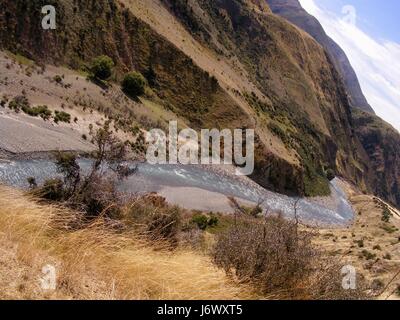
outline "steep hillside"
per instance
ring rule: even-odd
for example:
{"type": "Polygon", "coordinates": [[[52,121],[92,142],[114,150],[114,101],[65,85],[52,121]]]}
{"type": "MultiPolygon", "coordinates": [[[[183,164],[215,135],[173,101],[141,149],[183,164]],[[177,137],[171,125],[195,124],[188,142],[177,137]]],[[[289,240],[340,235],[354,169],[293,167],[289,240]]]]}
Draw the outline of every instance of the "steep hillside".
{"type": "Polygon", "coordinates": [[[373,109],[368,103],[362,91],[356,74],[350,63],[350,62],[345,53],[325,32],[319,21],[314,17],[307,13],[301,6],[298,0],[266,0],[273,12],[278,15],[286,19],[311,35],[317,42],[321,44],[328,53],[333,63],[344,81],[352,106],[369,112],[374,113],[373,109]]]}
{"type": "MultiPolygon", "coordinates": [[[[235,66],[238,62],[243,66],[261,94],[249,92],[241,92],[256,115],[258,129],[265,129],[282,140],[288,150],[292,150],[305,173],[304,178],[305,194],[313,194],[314,190],[310,190],[311,185],[320,191],[324,189],[324,171],[328,168],[335,168],[338,173],[360,183],[368,175],[362,148],[357,141],[352,139],[351,119],[349,103],[339,77],[322,48],[312,39],[294,27],[270,13],[269,8],[259,7],[255,1],[174,1],[162,1],[192,35],[205,46],[209,43],[204,39],[218,39],[219,59],[229,61],[235,66]],[[193,25],[203,25],[204,28],[193,28],[193,25]],[[354,146],[361,151],[354,150],[354,146]]],[[[265,184],[261,177],[265,176],[265,168],[270,168],[270,160],[261,158],[255,178],[260,184],[265,184]]],[[[274,184],[285,183],[285,179],[275,169],[266,173],[274,184]]]]}
{"type": "Polygon", "coordinates": [[[240,125],[249,125],[246,117],[229,97],[219,87],[217,82],[207,73],[200,69],[186,56],[171,44],[154,32],[146,25],[132,15],[115,1],[75,1],[71,0],[49,1],[6,1],[1,2],[0,25],[0,47],[19,52],[29,58],[45,63],[64,64],[76,69],[82,69],[92,58],[102,54],[110,56],[117,65],[116,80],[120,79],[122,73],[134,69],[144,74],[155,73],[154,83],[159,95],[165,100],[166,106],[179,115],[184,115],[196,128],[215,123],[216,115],[221,121],[220,126],[228,125],[239,126],[235,119],[241,119],[240,125]],[[46,4],[54,4],[57,10],[57,31],[43,30],[41,26],[41,7],[46,4]],[[214,115],[210,114],[209,109],[213,110],[214,115]],[[226,104],[233,107],[226,108],[226,104]]]}
{"type": "Polygon", "coordinates": [[[354,114],[354,121],[356,133],[368,154],[377,178],[377,182],[372,191],[377,195],[388,200],[393,204],[400,206],[400,136],[399,132],[384,121],[378,117],[362,111],[356,111],[354,114]]]}

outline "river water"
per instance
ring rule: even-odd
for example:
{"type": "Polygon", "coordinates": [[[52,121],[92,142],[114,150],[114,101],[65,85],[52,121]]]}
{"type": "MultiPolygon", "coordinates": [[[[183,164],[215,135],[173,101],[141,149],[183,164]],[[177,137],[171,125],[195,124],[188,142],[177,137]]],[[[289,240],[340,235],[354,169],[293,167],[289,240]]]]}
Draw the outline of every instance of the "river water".
{"type": "MultiPolygon", "coordinates": [[[[188,187],[201,189],[227,196],[231,196],[256,203],[261,199],[264,201],[261,207],[268,208],[270,212],[279,210],[289,217],[294,217],[294,203],[296,199],[288,196],[269,191],[251,182],[217,171],[207,169],[201,166],[167,165],[152,165],[140,163],[136,174],[121,182],[120,189],[126,192],[137,193],[158,192],[164,187],[188,187]]],[[[298,204],[298,215],[304,223],[322,226],[344,226],[349,224],[354,216],[353,210],[347,199],[345,193],[340,189],[339,182],[336,178],[330,185],[332,193],[330,197],[325,199],[314,199],[302,198],[298,204]]],[[[39,184],[46,179],[57,176],[55,164],[50,160],[19,160],[17,161],[0,161],[0,183],[22,188],[28,187],[27,178],[34,177],[39,184]]],[[[87,171],[92,163],[85,159],[80,159],[79,163],[83,171],[87,171]]]]}

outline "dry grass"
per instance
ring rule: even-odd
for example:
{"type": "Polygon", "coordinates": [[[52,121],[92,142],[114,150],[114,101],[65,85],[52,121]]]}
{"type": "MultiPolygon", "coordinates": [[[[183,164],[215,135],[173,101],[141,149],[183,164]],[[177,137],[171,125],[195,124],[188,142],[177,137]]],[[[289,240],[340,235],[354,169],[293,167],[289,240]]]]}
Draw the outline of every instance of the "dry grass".
{"type": "Polygon", "coordinates": [[[390,207],[390,209],[393,215],[388,223],[382,221],[383,210],[379,204],[384,202],[372,196],[360,194],[351,189],[346,191],[356,213],[354,222],[352,226],[345,229],[321,230],[316,242],[321,247],[328,251],[334,257],[341,259],[343,263],[351,265],[355,267],[358,274],[362,274],[370,285],[374,282],[382,282],[384,286],[388,285],[387,289],[381,288],[372,293],[382,299],[394,299],[398,300],[400,297],[396,292],[397,285],[400,285],[400,278],[398,274],[400,262],[400,234],[398,230],[400,229],[400,212],[390,207]],[[387,260],[388,255],[392,258],[387,260]],[[387,232],[392,229],[394,232],[387,232]]]}
{"type": "Polygon", "coordinates": [[[107,221],[100,219],[80,230],[69,228],[70,224],[79,222],[78,216],[72,212],[54,206],[42,205],[26,197],[22,192],[0,186],[0,299],[239,299],[256,298],[248,288],[237,284],[227,277],[224,272],[216,269],[207,257],[195,252],[183,249],[172,252],[165,250],[155,250],[133,234],[125,232],[119,234],[110,227],[107,221]],[[41,270],[47,264],[55,265],[57,274],[57,287],[55,291],[47,292],[41,289],[39,280],[42,275],[41,270]]]}

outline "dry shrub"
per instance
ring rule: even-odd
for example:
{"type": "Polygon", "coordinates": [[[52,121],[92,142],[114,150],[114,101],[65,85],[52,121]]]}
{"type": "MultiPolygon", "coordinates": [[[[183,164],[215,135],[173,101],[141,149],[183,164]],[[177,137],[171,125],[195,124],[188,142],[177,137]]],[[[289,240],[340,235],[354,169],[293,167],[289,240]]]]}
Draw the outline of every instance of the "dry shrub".
{"type": "Polygon", "coordinates": [[[362,290],[352,292],[342,289],[342,276],[338,265],[327,259],[312,245],[313,233],[309,231],[300,230],[295,222],[286,220],[280,216],[272,217],[266,218],[262,224],[259,220],[242,219],[238,221],[236,226],[223,233],[218,237],[212,254],[214,262],[217,266],[223,269],[229,274],[235,274],[242,282],[251,284],[264,295],[272,298],[289,299],[335,299],[358,298],[362,296],[362,290]]]}
{"type": "Polygon", "coordinates": [[[326,257],[321,256],[318,260],[314,261],[314,271],[307,280],[303,294],[302,299],[325,300],[364,300],[372,298],[367,294],[368,288],[365,279],[361,274],[357,274],[356,281],[356,289],[344,290],[342,286],[343,276],[342,271],[343,265],[336,261],[337,262],[331,260],[326,257]]]}
{"type": "Polygon", "coordinates": [[[209,258],[192,251],[179,249],[174,251],[154,250],[143,237],[138,236],[136,232],[131,232],[113,228],[112,220],[99,217],[79,228],[70,228],[71,224],[79,224],[82,216],[70,210],[50,205],[39,204],[23,195],[22,192],[0,186],[0,248],[4,261],[0,257],[0,298],[17,299],[29,298],[34,299],[238,299],[255,298],[250,289],[246,286],[236,284],[213,266],[209,258]],[[57,289],[52,292],[44,292],[40,287],[38,279],[42,274],[40,269],[47,264],[55,265],[57,274],[57,289]],[[19,247],[18,255],[13,253],[13,247],[19,247]]]}
{"type": "Polygon", "coordinates": [[[176,247],[178,244],[178,239],[182,224],[182,217],[183,211],[180,207],[168,205],[165,198],[150,194],[149,195],[131,200],[129,204],[125,207],[122,220],[129,226],[133,227],[140,234],[145,236],[153,242],[166,244],[172,247],[176,247]]]}

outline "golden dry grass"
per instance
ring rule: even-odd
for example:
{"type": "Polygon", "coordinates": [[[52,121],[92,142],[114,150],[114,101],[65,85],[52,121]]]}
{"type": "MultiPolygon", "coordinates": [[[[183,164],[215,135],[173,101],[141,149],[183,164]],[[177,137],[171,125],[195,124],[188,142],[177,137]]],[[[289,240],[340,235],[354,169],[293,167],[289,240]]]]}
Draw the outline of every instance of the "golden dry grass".
{"type": "MultiPolygon", "coordinates": [[[[343,229],[333,229],[321,230],[316,242],[320,246],[329,252],[333,256],[339,258],[346,264],[354,266],[359,274],[362,274],[370,285],[375,281],[382,282],[383,288],[373,293],[380,299],[399,299],[398,290],[400,286],[400,277],[398,273],[400,270],[400,239],[399,235],[400,223],[400,212],[389,206],[393,215],[388,223],[382,222],[382,209],[374,196],[360,194],[353,190],[347,190],[351,202],[356,213],[354,223],[349,228],[343,229]],[[370,253],[371,257],[367,258],[364,253],[370,253]],[[379,293],[384,290],[382,294],[379,293]]],[[[381,203],[385,202],[379,199],[381,203]]]]}
{"type": "Polygon", "coordinates": [[[42,205],[27,197],[20,191],[0,186],[0,299],[239,299],[256,298],[249,289],[235,283],[212,265],[208,257],[196,252],[181,249],[173,252],[165,250],[155,250],[131,233],[118,234],[107,227],[104,220],[99,219],[86,227],[78,230],[67,227],[77,219],[77,215],[65,209],[47,205],[42,205]],[[41,270],[47,264],[55,266],[57,274],[57,289],[51,292],[47,292],[41,289],[39,280],[42,275],[41,270]]]}

